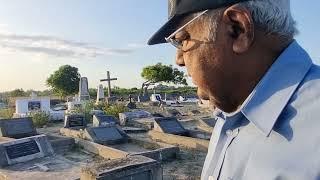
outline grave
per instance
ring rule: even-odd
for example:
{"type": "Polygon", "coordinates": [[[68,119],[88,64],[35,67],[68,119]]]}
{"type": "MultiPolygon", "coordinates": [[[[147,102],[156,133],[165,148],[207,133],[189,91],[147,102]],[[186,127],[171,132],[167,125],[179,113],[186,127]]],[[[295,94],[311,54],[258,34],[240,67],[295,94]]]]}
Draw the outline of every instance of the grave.
{"type": "Polygon", "coordinates": [[[97,98],[96,103],[103,102],[105,98],[103,86],[101,83],[98,87],[97,92],[97,98]]]}
{"type": "Polygon", "coordinates": [[[162,168],[160,163],[152,159],[142,156],[130,156],[126,158],[107,161],[99,164],[90,165],[90,166],[82,169],[81,174],[81,180],[101,180],[105,179],[130,180],[162,180],[163,173],[162,168]]]}
{"type": "Polygon", "coordinates": [[[39,136],[34,136],[26,138],[18,139],[10,141],[0,143],[0,167],[2,167],[18,163],[25,162],[30,160],[47,156],[53,154],[53,150],[50,143],[45,135],[37,135],[39,136]]]}
{"type": "Polygon", "coordinates": [[[72,114],[70,115],[66,115],[65,118],[64,124],[64,128],[79,129],[84,129],[86,126],[86,121],[84,115],[78,114],[72,114]]]}
{"type": "Polygon", "coordinates": [[[33,124],[32,119],[28,117],[29,118],[22,118],[6,119],[2,119],[0,122],[0,136],[4,137],[17,138],[23,138],[25,137],[37,135],[36,129],[34,128],[33,124]]]}
{"type": "Polygon", "coordinates": [[[124,143],[128,141],[128,137],[126,133],[117,126],[113,125],[109,125],[111,126],[99,127],[94,127],[86,128],[85,130],[86,138],[96,143],[105,145],[116,144],[124,143]]]}
{"type": "Polygon", "coordinates": [[[88,87],[88,81],[87,77],[81,77],[79,83],[79,101],[83,101],[90,100],[90,97],[88,87]]]}
{"type": "Polygon", "coordinates": [[[151,115],[152,114],[146,111],[140,110],[135,110],[137,111],[129,112],[119,113],[120,124],[123,125],[125,125],[127,121],[128,121],[138,118],[145,118],[153,116],[151,115]]]}
{"type": "Polygon", "coordinates": [[[119,124],[118,120],[113,116],[100,114],[98,115],[94,115],[93,118],[93,127],[96,127],[105,126],[119,124]]]}
{"type": "Polygon", "coordinates": [[[178,118],[172,117],[165,117],[161,118],[155,118],[154,121],[155,121],[154,126],[154,130],[157,131],[170,134],[181,135],[187,135],[188,133],[188,132],[180,123],[177,119],[178,118]]]}

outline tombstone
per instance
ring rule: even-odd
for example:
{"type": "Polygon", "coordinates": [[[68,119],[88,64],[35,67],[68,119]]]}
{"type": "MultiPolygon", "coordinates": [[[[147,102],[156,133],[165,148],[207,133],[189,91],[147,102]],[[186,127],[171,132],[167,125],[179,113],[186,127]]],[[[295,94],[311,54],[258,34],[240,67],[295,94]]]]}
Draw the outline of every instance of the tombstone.
{"type": "Polygon", "coordinates": [[[133,96],[129,95],[129,103],[125,106],[128,107],[130,109],[136,109],[136,104],[132,101],[132,97],[133,96]]]}
{"type": "Polygon", "coordinates": [[[156,131],[157,131],[170,134],[181,135],[187,135],[188,133],[188,132],[175,117],[165,117],[163,118],[155,118],[154,129],[156,131]]]}
{"type": "Polygon", "coordinates": [[[108,115],[104,115],[100,114],[101,115],[94,115],[93,118],[93,127],[96,127],[105,126],[119,124],[118,120],[113,116],[108,115]]]}
{"type": "Polygon", "coordinates": [[[97,94],[97,101],[96,102],[98,103],[102,101],[104,101],[105,98],[103,86],[101,83],[98,87],[97,94]]]}
{"type": "Polygon", "coordinates": [[[29,118],[22,118],[6,119],[2,119],[0,122],[0,136],[3,137],[18,138],[22,138],[37,135],[37,133],[35,128],[33,125],[32,119],[28,117],[29,118]]]}
{"type": "Polygon", "coordinates": [[[50,98],[48,97],[27,97],[23,98],[17,98],[15,102],[16,112],[15,110],[14,117],[26,117],[31,113],[35,111],[40,111],[50,113],[50,98]]]}
{"type": "Polygon", "coordinates": [[[128,141],[128,137],[126,133],[117,126],[113,125],[108,125],[110,126],[100,127],[93,127],[87,128],[85,129],[86,137],[90,140],[96,143],[104,145],[108,145],[124,143],[128,141]]]}
{"type": "Polygon", "coordinates": [[[88,87],[88,81],[87,77],[81,77],[79,83],[79,100],[81,101],[90,100],[90,97],[88,87]]]}
{"type": "Polygon", "coordinates": [[[178,110],[174,109],[166,109],[166,114],[169,116],[182,116],[182,115],[178,110]]]}
{"type": "Polygon", "coordinates": [[[101,163],[93,164],[89,166],[82,169],[81,174],[80,180],[110,180],[114,179],[119,180],[163,180],[163,171],[160,162],[144,156],[138,155],[134,156],[130,156],[125,158],[117,159],[106,161],[102,161],[101,163]]]}
{"type": "Polygon", "coordinates": [[[123,125],[125,125],[127,121],[129,121],[136,118],[145,118],[153,116],[151,115],[152,114],[146,111],[140,110],[136,110],[138,111],[129,112],[119,113],[120,124],[123,125]]]}
{"type": "Polygon", "coordinates": [[[108,92],[108,96],[109,98],[112,97],[111,92],[111,81],[114,81],[118,79],[116,78],[112,78],[110,77],[110,73],[111,72],[107,71],[107,79],[101,79],[100,82],[108,82],[108,88],[107,86],[108,92]]]}
{"type": "Polygon", "coordinates": [[[138,98],[138,102],[145,102],[150,101],[149,95],[139,95],[138,98]]]}
{"type": "Polygon", "coordinates": [[[17,139],[10,141],[0,143],[0,167],[2,167],[18,163],[29,161],[38,158],[44,157],[50,155],[54,153],[51,145],[46,135],[38,135],[38,136],[34,136],[26,138],[18,139],[17,139]]]}
{"type": "Polygon", "coordinates": [[[69,115],[66,115],[65,118],[64,124],[64,128],[77,129],[83,129],[85,128],[87,124],[86,123],[85,116],[80,114],[73,114],[69,115]]]}

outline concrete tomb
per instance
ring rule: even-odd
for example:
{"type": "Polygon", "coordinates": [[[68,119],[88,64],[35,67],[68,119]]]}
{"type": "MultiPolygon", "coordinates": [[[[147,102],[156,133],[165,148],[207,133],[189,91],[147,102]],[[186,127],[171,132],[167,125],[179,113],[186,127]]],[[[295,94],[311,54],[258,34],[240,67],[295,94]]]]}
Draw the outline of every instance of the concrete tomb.
{"type": "Polygon", "coordinates": [[[105,98],[103,86],[101,83],[98,87],[97,92],[97,98],[96,103],[98,103],[105,100],[105,98]]]}
{"type": "Polygon", "coordinates": [[[153,119],[155,120],[154,126],[154,130],[157,131],[170,134],[181,135],[187,135],[188,133],[188,132],[175,117],[165,117],[163,118],[157,118],[153,119]]]}
{"type": "Polygon", "coordinates": [[[116,144],[124,143],[128,141],[128,137],[126,133],[121,129],[118,126],[112,125],[108,126],[102,127],[95,127],[87,128],[85,129],[86,137],[90,140],[96,143],[105,145],[116,144]]]}
{"type": "Polygon", "coordinates": [[[153,116],[151,115],[152,114],[146,111],[140,110],[136,110],[138,111],[129,112],[119,113],[120,124],[123,125],[125,125],[127,121],[129,121],[133,119],[140,118],[145,118],[153,116]]]}
{"type": "Polygon", "coordinates": [[[104,162],[97,164],[92,165],[88,167],[82,169],[81,174],[81,180],[102,180],[106,179],[127,180],[163,180],[163,171],[160,163],[155,160],[142,156],[130,156],[122,159],[117,159],[104,162]]]}
{"type": "Polygon", "coordinates": [[[118,120],[113,116],[100,114],[98,115],[94,115],[93,118],[93,127],[96,127],[105,126],[119,124],[118,120]]]}
{"type": "Polygon", "coordinates": [[[39,136],[34,136],[26,138],[18,139],[10,141],[0,143],[0,167],[2,167],[14,164],[28,161],[34,159],[44,157],[50,155],[54,153],[50,143],[45,135],[37,135],[39,136]]]}
{"type": "Polygon", "coordinates": [[[30,136],[33,136],[37,134],[36,130],[33,125],[32,119],[28,117],[29,118],[24,118],[6,119],[2,119],[0,122],[0,136],[3,137],[18,138],[22,138],[30,136]]]}
{"type": "Polygon", "coordinates": [[[78,114],[73,114],[69,115],[66,115],[65,118],[64,124],[64,128],[79,129],[84,129],[86,126],[87,125],[86,122],[84,115],[78,114]]]}

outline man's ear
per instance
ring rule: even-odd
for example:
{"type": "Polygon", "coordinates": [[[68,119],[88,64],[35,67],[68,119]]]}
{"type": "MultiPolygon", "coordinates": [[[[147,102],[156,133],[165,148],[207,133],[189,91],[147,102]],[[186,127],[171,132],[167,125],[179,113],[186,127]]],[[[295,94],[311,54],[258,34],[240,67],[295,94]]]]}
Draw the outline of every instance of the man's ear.
{"type": "Polygon", "coordinates": [[[232,39],[233,43],[233,51],[236,53],[242,53],[248,50],[252,43],[253,43],[254,35],[254,27],[253,20],[251,16],[251,14],[247,9],[242,7],[238,5],[235,5],[228,8],[224,11],[222,20],[226,25],[228,33],[232,39]]]}

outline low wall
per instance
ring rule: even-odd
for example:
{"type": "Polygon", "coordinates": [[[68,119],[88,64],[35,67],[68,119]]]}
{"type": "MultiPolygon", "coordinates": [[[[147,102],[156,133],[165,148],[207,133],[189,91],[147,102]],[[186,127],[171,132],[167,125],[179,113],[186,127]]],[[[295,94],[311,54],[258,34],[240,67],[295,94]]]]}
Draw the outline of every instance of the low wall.
{"type": "Polygon", "coordinates": [[[175,135],[165,133],[154,131],[149,131],[148,134],[153,140],[162,142],[179,146],[180,147],[188,149],[192,149],[200,151],[207,152],[209,146],[209,142],[210,141],[201,139],[188,137],[175,135]]]}

